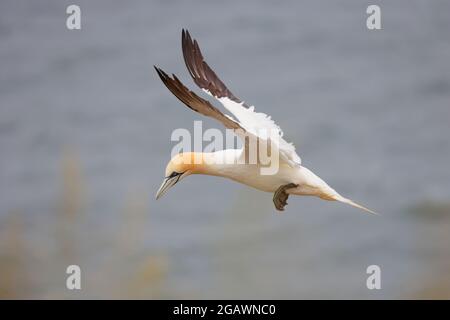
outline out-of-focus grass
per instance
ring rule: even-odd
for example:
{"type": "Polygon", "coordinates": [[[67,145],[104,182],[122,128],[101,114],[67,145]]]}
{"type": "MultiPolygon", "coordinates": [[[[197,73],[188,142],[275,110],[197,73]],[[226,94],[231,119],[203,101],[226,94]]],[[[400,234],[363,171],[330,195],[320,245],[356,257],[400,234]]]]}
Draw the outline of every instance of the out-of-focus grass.
{"type": "Polygon", "coordinates": [[[449,247],[450,241],[450,202],[435,201],[427,200],[413,207],[409,212],[415,216],[420,226],[420,231],[416,246],[419,253],[419,257],[425,266],[422,276],[417,279],[420,288],[412,294],[411,298],[430,299],[450,299],[450,279],[449,275],[450,267],[450,251],[449,247]]]}
{"type": "Polygon", "coordinates": [[[27,250],[23,235],[24,227],[21,214],[17,211],[13,211],[7,218],[0,233],[0,298],[19,298],[25,294],[30,284],[28,281],[28,276],[25,270],[27,250]]]}
{"type": "Polygon", "coordinates": [[[427,200],[412,208],[411,208],[410,212],[415,216],[423,218],[427,220],[434,219],[448,219],[450,216],[450,203],[444,202],[439,202],[427,200]]]}
{"type": "Polygon", "coordinates": [[[63,153],[61,164],[61,186],[60,196],[53,207],[57,208],[50,216],[50,221],[38,218],[26,223],[23,215],[16,211],[11,212],[0,224],[0,299],[21,298],[158,298],[168,297],[166,281],[169,264],[166,255],[149,251],[145,246],[144,235],[150,231],[146,229],[148,225],[148,205],[145,194],[133,193],[124,197],[124,209],[118,209],[119,219],[116,223],[105,225],[100,229],[96,226],[93,212],[88,212],[87,200],[88,190],[83,178],[82,164],[74,150],[66,149],[63,153]],[[81,266],[82,289],[71,291],[66,288],[66,267],[72,264],[77,264],[81,266]]]}

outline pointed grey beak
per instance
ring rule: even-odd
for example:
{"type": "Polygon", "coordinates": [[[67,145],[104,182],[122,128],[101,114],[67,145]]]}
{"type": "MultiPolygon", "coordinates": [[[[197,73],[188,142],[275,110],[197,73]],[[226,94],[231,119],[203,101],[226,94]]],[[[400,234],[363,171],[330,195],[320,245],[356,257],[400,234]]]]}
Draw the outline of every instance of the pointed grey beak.
{"type": "Polygon", "coordinates": [[[176,174],[178,175],[167,177],[165,178],[162,184],[158,190],[156,194],[156,200],[157,200],[161,197],[174,185],[178,182],[182,174],[176,174]]]}

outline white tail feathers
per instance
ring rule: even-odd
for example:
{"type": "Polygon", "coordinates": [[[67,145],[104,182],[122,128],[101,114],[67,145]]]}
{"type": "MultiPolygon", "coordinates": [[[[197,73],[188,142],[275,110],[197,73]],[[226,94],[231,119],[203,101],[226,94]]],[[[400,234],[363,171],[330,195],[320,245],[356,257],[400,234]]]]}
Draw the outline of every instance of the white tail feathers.
{"type": "Polygon", "coordinates": [[[352,206],[363,210],[372,214],[378,215],[379,214],[363,206],[356,203],[349,199],[343,197],[338,194],[333,196],[333,199],[340,202],[348,204],[352,206]]]}

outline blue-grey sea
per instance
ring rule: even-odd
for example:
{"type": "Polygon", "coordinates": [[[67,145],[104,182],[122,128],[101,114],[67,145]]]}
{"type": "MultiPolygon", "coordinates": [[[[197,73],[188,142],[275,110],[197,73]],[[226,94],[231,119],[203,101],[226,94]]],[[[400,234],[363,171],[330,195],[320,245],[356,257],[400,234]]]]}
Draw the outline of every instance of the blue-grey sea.
{"type": "Polygon", "coordinates": [[[450,1],[423,1],[416,0],[380,1],[382,30],[366,29],[366,8],[374,1],[173,1],[92,1],[8,0],[0,2],[0,298],[237,298],[295,299],[306,298],[346,299],[413,298],[450,298],[450,1]],[[175,128],[193,129],[194,120],[203,120],[205,129],[222,125],[189,110],[173,97],[154,72],[153,64],[177,75],[187,86],[200,92],[188,75],[181,52],[181,30],[186,27],[199,42],[206,60],[235,95],[272,117],[283,128],[286,140],[294,142],[305,166],[314,171],[340,193],[382,214],[375,217],[343,204],[304,197],[292,197],[282,215],[274,209],[271,195],[217,177],[195,176],[183,180],[158,202],[154,199],[172,150],[171,133],[175,128]],[[66,266],[78,264],[82,272],[82,290],[66,289],[66,266]],[[67,5],[76,3],[81,9],[81,30],[66,29],[67,5]],[[381,267],[381,290],[369,290],[366,285],[368,265],[381,267]]]}

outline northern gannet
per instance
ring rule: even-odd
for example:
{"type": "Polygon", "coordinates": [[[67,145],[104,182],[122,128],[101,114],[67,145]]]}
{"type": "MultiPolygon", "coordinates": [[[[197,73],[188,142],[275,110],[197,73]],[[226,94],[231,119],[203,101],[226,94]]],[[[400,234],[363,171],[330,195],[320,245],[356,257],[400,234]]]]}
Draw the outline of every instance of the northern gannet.
{"type": "Polygon", "coordinates": [[[375,212],[342,196],[319,177],[301,164],[301,159],[297,154],[294,146],[283,139],[283,133],[270,117],[263,113],[255,112],[254,107],[248,105],[234,95],[217,76],[205,61],[196,40],[192,39],[188,31],[182,29],[182,48],[185,64],[195,83],[204,91],[218,100],[234,117],[224,114],[210,103],[185,87],[175,75],[170,76],[161,69],[155,66],[155,70],[166,87],[182,102],[191,109],[206,116],[211,117],[222,123],[227,129],[231,129],[243,142],[243,149],[228,149],[209,153],[185,152],[175,155],[169,162],[166,168],[164,180],[156,195],[156,199],[160,198],[166,191],[184,178],[192,174],[203,174],[224,177],[257,189],[263,191],[273,193],[273,200],[276,210],[283,211],[289,195],[301,195],[316,196],[325,200],[342,202],[361,209],[371,213],[375,212]],[[271,151],[276,151],[279,156],[279,166],[275,174],[261,174],[262,164],[258,160],[254,163],[239,160],[248,159],[249,142],[261,140],[266,141],[271,140],[271,151]],[[262,129],[276,132],[276,139],[271,136],[261,135],[262,129]],[[224,163],[223,158],[234,160],[224,163]]]}

